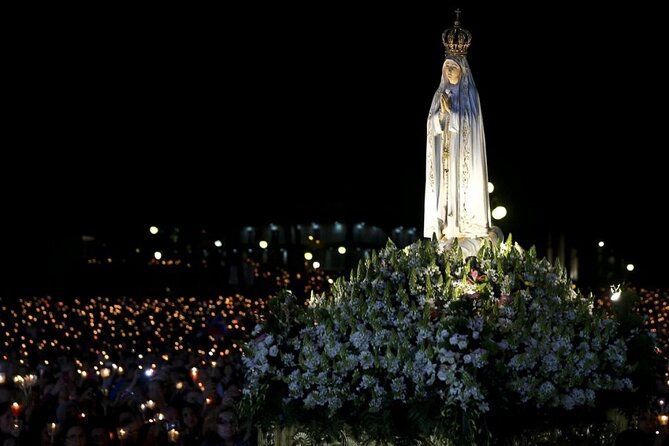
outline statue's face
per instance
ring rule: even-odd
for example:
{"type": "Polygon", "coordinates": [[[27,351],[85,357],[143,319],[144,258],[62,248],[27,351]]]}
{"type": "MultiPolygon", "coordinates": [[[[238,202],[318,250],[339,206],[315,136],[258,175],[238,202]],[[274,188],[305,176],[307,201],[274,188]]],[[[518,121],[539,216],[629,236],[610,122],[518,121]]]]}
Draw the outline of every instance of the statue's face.
{"type": "Polygon", "coordinates": [[[461,77],[462,71],[461,67],[455,62],[451,60],[447,60],[444,64],[444,68],[443,69],[445,77],[447,78],[450,84],[454,85],[459,83],[461,77]]]}

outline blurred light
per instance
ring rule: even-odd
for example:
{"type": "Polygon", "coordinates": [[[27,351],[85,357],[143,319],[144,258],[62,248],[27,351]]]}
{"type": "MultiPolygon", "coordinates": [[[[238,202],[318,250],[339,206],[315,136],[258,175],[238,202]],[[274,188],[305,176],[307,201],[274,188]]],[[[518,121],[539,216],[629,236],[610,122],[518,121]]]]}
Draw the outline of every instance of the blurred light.
{"type": "Polygon", "coordinates": [[[312,260],[313,256],[314,255],[310,252],[305,252],[304,255],[304,259],[307,260],[312,260]]]}
{"type": "Polygon", "coordinates": [[[599,247],[603,247],[605,245],[604,241],[599,241],[598,244],[599,247]]]}
{"type": "Polygon", "coordinates": [[[156,260],[160,260],[162,257],[162,253],[159,251],[155,251],[154,253],[154,257],[156,260]]]}
{"type": "Polygon", "coordinates": [[[219,240],[215,240],[214,243],[215,246],[219,248],[222,247],[222,242],[219,240]]]}
{"type": "Polygon", "coordinates": [[[149,231],[150,233],[154,235],[158,233],[159,231],[158,227],[154,226],[150,226],[149,231]]]}
{"type": "Polygon", "coordinates": [[[488,193],[492,193],[493,192],[495,188],[493,183],[492,182],[488,182],[488,193]]]}
{"type": "Polygon", "coordinates": [[[261,240],[259,243],[260,248],[265,249],[268,247],[268,242],[264,240],[261,240]]]}
{"type": "Polygon", "coordinates": [[[614,302],[619,300],[621,295],[621,293],[618,289],[618,291],[614,291],[612,295],[611,296],[611,301],[615,301],[614,302]]]}
{"type": "Polygon", "coordinates": [[[504,218],[507,214],[507,209],[503,206],[497,206],[496,208],[492,210],[492,217],[496,220],[500,220],[504,218]]]}
{"type": "Polygon", "coordinates": [[[630,263],[631,264],[627,264],[626,267],[627,271],[631,271],[630,272],[634,270],[635,269],[635,265],[630,263]]]}
{"type": "Polygon", "coordinates": [[[321,265],[320,266],[320,262],[316,261],[314,261],[312,265],[314,269],[318,269],[321,265]]]}
{"type": "Polygon", "coordinates": [[[342,246],[341,245],[338,249],[338,253],[343,255],[344,254],[346,253],[346,247],[342,246]]]}

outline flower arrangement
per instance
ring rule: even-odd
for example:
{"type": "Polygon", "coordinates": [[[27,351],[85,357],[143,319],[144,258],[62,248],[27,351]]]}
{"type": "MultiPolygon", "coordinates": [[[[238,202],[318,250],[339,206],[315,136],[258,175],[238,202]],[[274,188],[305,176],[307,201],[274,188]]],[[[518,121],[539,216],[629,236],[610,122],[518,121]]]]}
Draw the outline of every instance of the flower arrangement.
{"type": "MultiPolygon", "coordinates": [[[[604,395],[630,396],[635,388],[634,366],[628,360],[627,344],[634,338],[645,334],[638,328],[623,330],[611,315],[593,310],[593,299],[578,295],[561,267],[537,258],[534,248],[526,251],[509,239],[501,244],[485,243],[475,257],[464,258],[456,243],[449,247],[434,241],[420,241],[400,250],[392,242],[360,263],[347,280],[337,280],[328,294],[313,296],[306,306],[288,291],[282,291],[270,301],[264,323],[254,329],[254,339],[245,346],[246,383],[240,412],[258,426],[300,426],[316,438],[336,438],[344,431],[358,439],[394,442],[433,438],[464,444],[483,444],[513,433],[503,421],[510,411],[527,414],[539,428],[551,427],[551,420],[563,419],[569,414],[592,412],[604,395]]],[[[516,432],[526,426],[516,420],[516,432]]]]}

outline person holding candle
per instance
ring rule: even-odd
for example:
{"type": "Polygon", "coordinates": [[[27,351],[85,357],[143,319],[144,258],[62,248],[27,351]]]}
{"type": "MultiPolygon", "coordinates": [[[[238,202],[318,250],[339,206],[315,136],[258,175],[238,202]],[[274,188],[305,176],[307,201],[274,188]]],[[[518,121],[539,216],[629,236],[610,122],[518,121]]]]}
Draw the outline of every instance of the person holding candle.
{"type": "Polygon", "coordinates": [[[0,446],[13,446],[17,445],[16,432],[14,428],[15,417],[14,416],[11,408],[12,404],[9,401],[0,403],[0,446]]]}

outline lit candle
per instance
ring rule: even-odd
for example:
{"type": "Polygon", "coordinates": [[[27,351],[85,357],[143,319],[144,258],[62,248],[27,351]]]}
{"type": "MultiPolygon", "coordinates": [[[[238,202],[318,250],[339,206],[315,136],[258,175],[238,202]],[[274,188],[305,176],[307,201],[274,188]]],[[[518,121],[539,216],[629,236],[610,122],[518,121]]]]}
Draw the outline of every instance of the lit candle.
{"type": "Polygon", "coordinates": [[[20,415],[21,411],[21,407],[19,403],[17,402],[13,402],[11,406],[11,412],[14,417],[18,417],[20,415]]]}
{"type": "Polygon", "coordinates": [[[54,444],[55,435],[58,427],[57,423],[53,422],[47,424],[47,432],[50,438],[50,444],[54,444]]]}
{"type": "Polygon", "coordinates": [[[50,436],[54,436],[57,430],[58,425],[54,422],[47,424],[47,431],[50,436]]]}
{"type": "Polygon", "coordinates": [[[24,377],[24,379],[26,387],[33,387],[37,382],[37,375],[33,374],[29,374],[24,377]]]}
{"type": "Polygon", "coordinates": [[[173,428],[174,429],[170,429],[167,433],[168,438],[168,442],[173,443],[177,443],[179,439],[180,434],[177,430],[173,428]]]}

